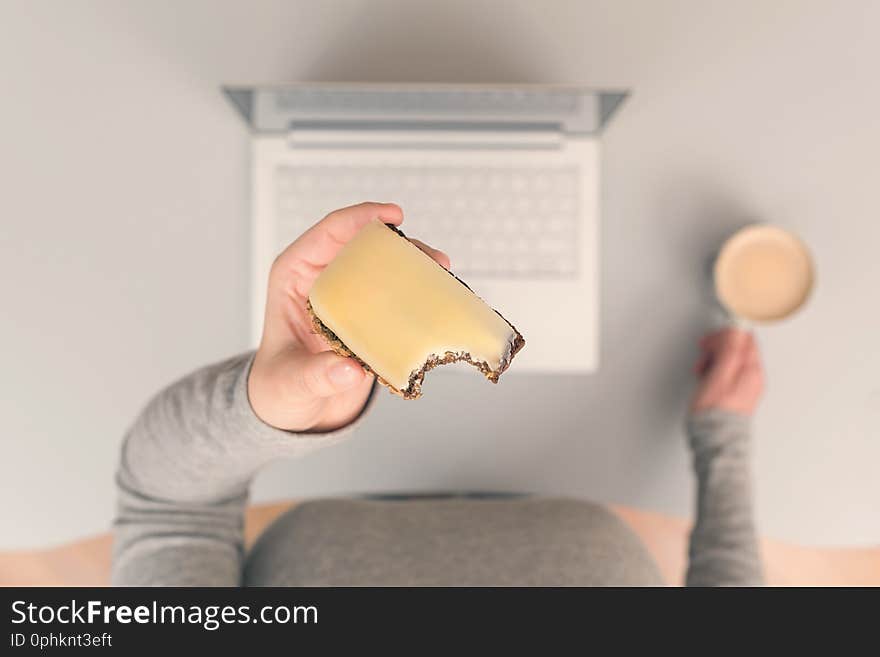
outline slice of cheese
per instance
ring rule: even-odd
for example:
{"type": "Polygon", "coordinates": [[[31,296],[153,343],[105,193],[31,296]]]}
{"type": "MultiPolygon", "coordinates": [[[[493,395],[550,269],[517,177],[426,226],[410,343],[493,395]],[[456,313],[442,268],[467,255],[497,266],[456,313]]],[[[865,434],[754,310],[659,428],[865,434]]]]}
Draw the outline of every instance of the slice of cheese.
{"type": "Polygon", "coordinates": [[[438,365],[460,361],[472,363],[491,381],[495,382],[525,342],[517,330],[462,283],[397,231],[375,219],[361,229],[316,279],[309,295],[310,310],[316,327],[339,353],[353,356],[375,373],[392,391],[408,399],[419,397],[425,372],[438,365]]]}

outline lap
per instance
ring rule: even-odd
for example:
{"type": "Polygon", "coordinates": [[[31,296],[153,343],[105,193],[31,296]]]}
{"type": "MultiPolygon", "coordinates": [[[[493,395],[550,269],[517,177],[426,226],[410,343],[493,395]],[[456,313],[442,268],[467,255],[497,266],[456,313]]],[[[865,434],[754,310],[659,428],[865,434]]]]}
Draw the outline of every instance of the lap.
{"type": "Polygon", "coordinates": [[[605,507],[579,500],[526,497],[494,499],[424,498],[401,500],[332,499],[304,502],[284,514],[265,531],[247,557],[244,583],[252,585],[606,585],[662,584],[658,569],[639,538],[605,507]]]}

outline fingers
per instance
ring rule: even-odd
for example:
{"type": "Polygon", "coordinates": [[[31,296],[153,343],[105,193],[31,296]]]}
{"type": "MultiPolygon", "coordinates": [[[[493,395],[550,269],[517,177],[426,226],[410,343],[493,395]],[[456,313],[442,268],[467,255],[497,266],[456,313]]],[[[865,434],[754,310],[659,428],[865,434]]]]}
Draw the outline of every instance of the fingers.
{"type": "Polygon", "coordinates": [[[740,330],[729,326],[719,329],[705,335],[700,339],[699,344],[700,348],[709,351],[714,351],[718,349],[733,331],[734,333],[740,330]]]}
{"type": "Polygon", "coordinates": [[[740,329],[732,328],[726,328],[704,336],[700,341],[701,354],[695,369],[705,373],[710,369],[720,368],[720,372],[728,375],[737,369],[740,362],[747,352],[749,346],[754,340],[751,334],[740,329]]]}
{"type": "Polygon", "coordinates": [[[378,219],[386,223],[397,225],[403,222],[403,212],[397,204],[365,202],[332,212],[305,232],[282,253],[276,261],[283,268],[285,264],[293,265],[298,262],[303,262],[314,267],[323,267],[332,260],[345,243],[352,239],[359,230],[371,220],[378,219]]]}
{"type": "Polygon", "coordinates": [[[433,248],[421,241],[416,239],[410,239],[411,244],[412,243],[428,255],[447,270],[451,269],[451,262],[449,256],[442,251],[433,248]]]}
{"type": "Polygon", "coordinates": [[[692,401],[692,411],[698,411],[710,408],[719,408],[747,415],[752,415],[763,391],[763,373],[758,346],[753,334],[739,329],[728,328],[705,337],[700,341],[701,355],[695,367],[701,379],[692,401]]]}
{"type": "Polygon", "coordinates": [[[718,348],[725,334],[728,329],[724,328],[705,335],[699,341],[700,353],[693,368],[693,372],[697,377],[702,378],[711,367],[714,355],[718,348]]]}
{"type": "Polygon", "coordinates": [[[290,384],[289,395],[292,400],[300,399],[306,401],[310,399],[331,397],[350,390],[361,384],[368,375],[354,359],[341,356],[331,351],[326,351],[315,354],[302,351],[290,366],[290,384]]]}
{"type": "Polygon", "coordinates": [[[743,357],[743,363],[739,373],[737,383],[742,386],[746,386],[760,390],[763,386],[763,366],[761,362],[760,353],[756,340],[753,338],[750,342],[743,357]]]}
{"type": "Polygon", "coordinates": [[[319,227],[341,242],[349,241],[366,223],[376,218],[380,219],[385,223],[400,225],[403,220],[402,210],[398,205],[391,203],[362,202],[362,203],[333,211],[315,225],[319,227]]]}
{"type": "Polygon", "coordinates": [[[704,385],[707,389],[720,391],[729,388],[739,375],[746,355],[753,338],[750,334],[738,329],[727,329],[716,339],[712,341],[710,347],[705,349],[707,359],[703,366],[703,375],[704,385]]]}
{"type": "Polygon", "coordinates": [[[693,368],[693,371],[696,376],[701,378],[704,375],[711,363],[711,355],[704,350],[699,356],[693,368]]]}
{"type": "Polygon", "coordinates": [[[750,335],[751,338],[748,351],[746,358],[746,364],[748,367],[762,369],[762,365],[761,361],[760,352],[757,342],[753,335],[750,335]]]}

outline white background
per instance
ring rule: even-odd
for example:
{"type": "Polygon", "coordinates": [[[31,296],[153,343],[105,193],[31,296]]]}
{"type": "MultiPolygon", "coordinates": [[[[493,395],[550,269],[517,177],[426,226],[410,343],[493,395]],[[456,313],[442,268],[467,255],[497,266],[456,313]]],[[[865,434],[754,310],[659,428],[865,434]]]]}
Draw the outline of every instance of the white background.
{"type": "Polygon", "coordinates": [[[106,529],[112,516],[114,468],[122,433],[154,390],[191,369],[245,348],[248,335],[248,134],[218,90],[221,83],[327,80],[379,81],[567,82],[634,90],[604,136],[602,256],[601,373],[591,377],[509,375],[495,388],[474,375],[431,376],[423,400],[407,403],[385,394],[365,429],[346,445],[267,471],[256,486],[259,498],[395,489],[502,488],[580,495],[685,515],[690,511],[692,488],[680,425],[696,338],[707,321],[704,265],[723,235],[748,220],[770,220],[799,231],[816,252],[820,283],[809,309],[788,324],[760,331],[770,386],[755,426],[757,498],[761,529],[770,535],[816,543],[880,541],[880,372],[878,288],[880,284],[880,81],[880,2],[830,1],[670,2],[268,1],[0,2],[0,361],[0,519],[0,547],[42,545],[106,529]]]}

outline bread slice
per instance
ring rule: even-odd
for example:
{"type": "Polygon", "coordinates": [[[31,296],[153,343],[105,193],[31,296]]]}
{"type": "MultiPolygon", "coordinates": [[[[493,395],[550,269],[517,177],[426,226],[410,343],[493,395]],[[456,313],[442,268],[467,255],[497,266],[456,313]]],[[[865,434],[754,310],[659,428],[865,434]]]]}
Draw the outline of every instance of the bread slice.
{"type": "Polygon", "coordinates": [[[411,243],[399,229],[376,220],[367,225],[347,244],[313,284],[307,305],[314,329],[336,353],[356,360],[392,392],[408,400],[421,397],[425,373],[438,366],[458,362],[467,362],[495,384],[525,343],[523,336],[496,311],[487,306],[468,286],[411,243]]]}

